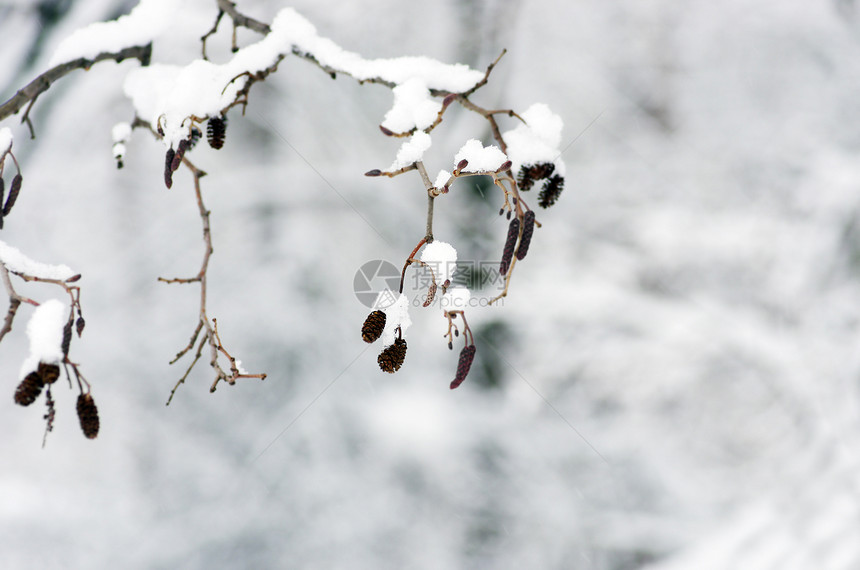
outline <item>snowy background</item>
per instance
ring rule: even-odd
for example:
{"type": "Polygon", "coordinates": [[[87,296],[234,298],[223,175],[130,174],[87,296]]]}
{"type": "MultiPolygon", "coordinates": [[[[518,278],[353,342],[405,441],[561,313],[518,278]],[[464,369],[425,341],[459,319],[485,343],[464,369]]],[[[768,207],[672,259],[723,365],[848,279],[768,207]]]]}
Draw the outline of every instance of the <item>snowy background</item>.
{"type": "MultiPolygon", "coordinates": [[[[189,276],[198,270],[202,247],[190,176],[180,168],[169,191],[162,184],[163,147],[141,132],[133,134],[123,170],[115,169],[110,127],[134,116],[120,86],[135,61],[74,72],[40,97],[33,112],[36,142],[11,118],[25,186],[0,238],[44,263],[65,264],[82,274],[85,337],[72,345],[100,407],[102,430],[95,442],[82,437],[73,410],[76,393],[57,386],[57,425],[42,450],[42,409],[15,406],[12,397],[26,348],[25,309],[0,348],[2,459],[0,470],[0,568],[577,568],[600,570],[854,569],[860,567],[860,164],[860,8],[852,0],[598,1],[301,2],[291,4],[326,36],[367,57],[425,55],[482,69],[506,46],[509,52],[475,100],[487,107],[524,108],[542,101],[563,117],[567,187],[558,204],[546,211],[503,307],[470,311],[479,353],[464,386],[450,392],[457,357],[444,346],[445,323],[435,310],[413,311],[406,365],[394,376],[383,374],[358,332],[367,310],[352,294],[354,272],[369,259],[402,261],[423,234],[425,200],[415,173],[389,181],[361,174],[390,164],[400,145],[377,130],[393,96],[383,87],[330,78],[304,61],[289,57],[265,83],[253,87],[247,115],[232,111],[224,150],[199,147],[188,156],[211,175],[202,180],[214,231],[209,304],[225,343],[251,371],[270,375],[209,393],[210,369],[199,365],[168,408],[163,404],[184,367],[167,363],[194,330],[198,298],[196,287],[159,284],[155,277],[189,276]]],[[[58,43],[78,27],[128,12],[132,1],[9,0],[0,4],[0,100],[45,70],[58,43]]],[[[468,181],[437,201],[436,236],[457,246],[460,260],[498,260],[506,231],[498,193],[468,181]]],[[[199,38],[214,22],[214,0],[182,2],[154,52],[155,61],[184,64],[199,54],[199,38]]],[[[447,167],[468,137],[490,142],[484,121],[453,112],[437,130],[426,158],[430,172],[447,167]]],[[[270,22],[283,3],[239,1],[246,13],[270,22]]],[[[229,58],[229,25],[209,45],[213,60],[229,58]]],[[[18,287],[42,301],[59,295],[50,286],[18,287]]],[[[243,46],[256,37],[240,30],[243,46]]]]}

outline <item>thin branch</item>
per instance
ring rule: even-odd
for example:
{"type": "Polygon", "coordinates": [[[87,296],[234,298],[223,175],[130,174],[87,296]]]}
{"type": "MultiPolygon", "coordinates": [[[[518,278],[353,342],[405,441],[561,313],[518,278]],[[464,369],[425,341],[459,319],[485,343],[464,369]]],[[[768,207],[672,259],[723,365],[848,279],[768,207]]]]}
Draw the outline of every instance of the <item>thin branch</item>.
{"type": "MultiPolygon", "coordinates": [[[[83,69],[87,70],[93,65],[101,61],[112,60],[118,63],[126,59],[132,58],[140,60],[142,65],[146,67],[150,63],[152,47],[151,43],[143,46],[137,46],[129,47],[114,53],[101,53],[92,59],[80,58],[58,65],[40,75],[0,106],[0,121],[18,112],[26,105],[32,105],[36,98],[42,93],[49,89],[54,82],[76,69],[83,69]]],[[[26,114],[22,122],[27,120],[26,114]]]]}
{"type": "Polygon", "coordinates": [[[434,186],[430,179],[425,167],[422,161],[417,161],[415,165],[421,177],[427,191],[428,199],[426,228],[425,241],[430,244],[433,240],[433,229],[434,203],[436,195],[434,186]]]}

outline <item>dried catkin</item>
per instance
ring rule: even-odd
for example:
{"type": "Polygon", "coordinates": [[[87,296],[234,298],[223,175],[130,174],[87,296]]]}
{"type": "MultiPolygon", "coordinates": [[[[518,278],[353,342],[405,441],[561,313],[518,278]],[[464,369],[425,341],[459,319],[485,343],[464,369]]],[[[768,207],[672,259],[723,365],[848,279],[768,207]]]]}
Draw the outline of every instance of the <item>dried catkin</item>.
{"type": "Polygon", "coordinates": [[[361,334],[364,341],[368,343],[375,342],[381,335],[384,329],[386,322],[386,315],[383,311],[377,310],[370,313],[363,324],[361,334]]]}
{"type": "Polygon", "coordinates": [[[545,183],[539,195],[539,207],[547,208],[553,205],[559,197],[563,189],[564,183],[564,178],[559,175],[555,175],[545,183]]]}
{"type": "Polygon", "coordinates": [[[78,396],[76,408],[82,431],[87,438],[92,439],[97,437],[99,430],[100,424],[97,407],[91,395],[87,393],[78,396]]]}
{"type": "Polygon", "coordinates": [[[28,406],[34,402],[41,393],[44,384],[40,375],[36,372],[30,372],[18,386],[15,392],[14,397],[15,402],[22,406],[28,406]]]}
{"type": "Polygon", "coordinates": [[[549,177],[553,174],[555,167],[554,163],[548,162],[545,162],[526,166],[526,165],[521,166],[518,175],[518,188],[522,191],[526,191],[530,190],[535,182],[549,177]]]}
{"type": "Polygon", "coordinates": [[[533,211],[530,210],[525,213],[523,221],[523,231],[519,246],[518,246],[516,255],[518,260],[522,260],[527,254],[534,230],[535,222],[535,215],[533,211]]]}
{"type": "Polygon", "coordinates": [[[15,203],[19,195],[21,188],[23,179],[21,173],[15,175],[12,180],[8,196],[2,211],[3,216],[8,215],[15,203]]]}
{"type": "Polygon", "coordinates": [[[214,149],[221,149],[223,146],[225,138],[227,122],[226,116],[221,116],[217,117],[213,117],[208,120],[207,129],[207,141],[210,147],[214,149]]]}
{"type": "Polygon", "coordinates": [[[38,366],[37,372],[45,384],[53,384],[58,378],[61,370],[57,364],[49,364],[41,361],[38,366]]]}
{"type": "Polygon", "coordinates": [[[470,345],[463,348],[461,351],[458,363],[455,379],[451,383],[449,388],[453,389],[457,388],[465,379],[469,371],[475,356],[476,349],[475,345],[470,345]]]}
{"type": "Polygon", "coordinates": [[[500,274],[504,276],[507,272],[513,257],[514,249],[519,233],[520,222],[518,218],[513,218],[510,223],[507,238],[504,246],[502,258],[500,265],[500,274]]]}
{"type": "Polygon", "coordinates": [[[400,369],[405,359],[407,344],[403,338],[397,338],[394,343],[383,350],[378,357],[378,363],[382,371],[389,373],[393,373],[400,369]]]}
{"type": "Polygon", "coordinates": [[[431,305],[435,297],[437,290],[437,285],[434,280],[429,287],[427,297],[424,303],[423,302],[423,307],[427,307],[431,305]]]}

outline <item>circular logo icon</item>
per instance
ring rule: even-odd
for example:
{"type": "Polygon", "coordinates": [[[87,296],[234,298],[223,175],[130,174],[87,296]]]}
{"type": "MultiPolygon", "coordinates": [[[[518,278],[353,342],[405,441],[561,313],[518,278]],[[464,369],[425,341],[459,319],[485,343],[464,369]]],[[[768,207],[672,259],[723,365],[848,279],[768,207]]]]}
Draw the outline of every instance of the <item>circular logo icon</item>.
{"type": "Polygon", "coordinates": [[[372,260],[362,265],[356,273],[354,279],[354,292],[358,301],[371,309],[380,293],[387,289],[395,292],[399,291],[400,279],[400,270],[390,262],[383,260],[372,260]]]}

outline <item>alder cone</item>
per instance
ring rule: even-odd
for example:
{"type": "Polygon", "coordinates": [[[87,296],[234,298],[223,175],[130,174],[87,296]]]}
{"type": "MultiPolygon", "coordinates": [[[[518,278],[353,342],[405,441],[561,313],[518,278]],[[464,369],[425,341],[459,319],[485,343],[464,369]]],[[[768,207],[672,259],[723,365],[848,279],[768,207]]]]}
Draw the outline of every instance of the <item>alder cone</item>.
{"type": "Polygon", "coordinates": [[[364,341],[368,343],[375,342],[381,335],[384,329],[386,322],[386,315],[383,311],[377,310],[370,313],[363,324],[361,334],[364,341]]]}
{"type": "Polygon", "coordinates": [[[16,403],[22,406],[28,406],[34,402],[41,393],[44,384],[41,376],[36,372],[31,372],[22,381],[17,388],[14,395],[14,399],[16,403]]]}
{"type": "Polygon", "coordinates": [[[397,338],[394,343],[382,351],[378,357],[378,363],[382,371],[389,373],[394,373],[400,369],[405,359],[407,344],[403,338],[397,338]]]}
{"type": "Polygon", "coordinates": [[[535,215],[533,211],[530,210],[525,213],[523,223],[523,231],[519,246],[516,255],[518,260],[522,260],[527,254],[534,230],[535,222],[535,215]]]}
{"type": "Polygon", "coordinates": [[[214,149],[221,149],[223,146],[225,138],[227,122],[224,116],[213,117],[208,120],[207,129],[207,141],[210,147],[214,149]]]}
{"type": "Polygon", "coordinates": [[[37,372],[45,384],[53,384],[58,378],[61,370],[57,364],[50,364],[40,361],[37,372]]]}
{"type": "Polygon", "coordinates": [[[87,438],[92,439],[97,437],[99,430],[100,424],[97,407],[91,395],[88,393],[79,395],[77,401],[77,413],[83,433],[87,438]]]}
{"type": "Polygon", "coordinates": [[[461,351],[458,363],[455,379],[451,383],[449,388],[453,389],[457,388],[465,379],[471,367],[476,351],[475,345],[470,345],[463,348],[461,351]]]}

